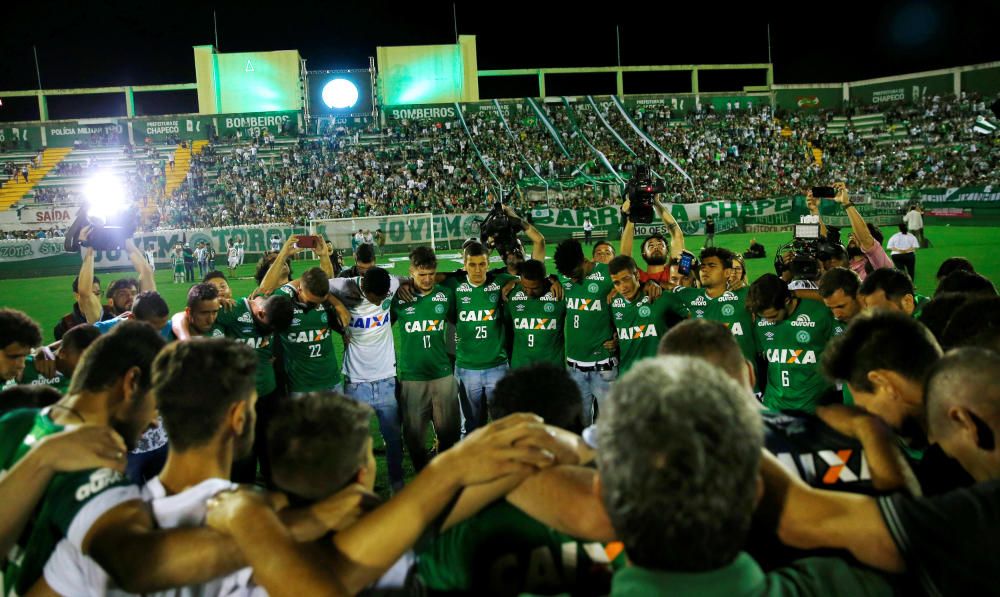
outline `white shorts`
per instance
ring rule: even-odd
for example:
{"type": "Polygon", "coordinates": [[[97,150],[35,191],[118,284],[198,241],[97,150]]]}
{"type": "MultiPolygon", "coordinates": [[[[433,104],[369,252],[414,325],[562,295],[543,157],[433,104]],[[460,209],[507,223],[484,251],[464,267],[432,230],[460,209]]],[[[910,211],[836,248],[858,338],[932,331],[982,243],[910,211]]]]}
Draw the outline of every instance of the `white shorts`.
{"type": "Polygon", "coordinates": [[[239,259],[234,257],[235,258],[229,258],[228,262],[229,266],[229,267],[234,268],[238,266],[239,264],[239,259]]]}

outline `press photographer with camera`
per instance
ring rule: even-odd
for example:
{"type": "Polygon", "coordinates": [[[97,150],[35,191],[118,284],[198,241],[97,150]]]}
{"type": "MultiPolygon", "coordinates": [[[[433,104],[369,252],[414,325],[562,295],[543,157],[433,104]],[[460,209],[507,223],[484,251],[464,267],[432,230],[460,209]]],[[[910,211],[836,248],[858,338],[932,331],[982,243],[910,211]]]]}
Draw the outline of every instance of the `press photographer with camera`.
{"type": "Polygon", "coordinates": [[[839,182],[833,184],[835,194],[832,199],[842,206],[851,223],[852,233],[847,248],[850,259],[849,268],[856,272],[862,281],[873,271],[877,269],[894,267],[893,263],[882,246],[882,235],[878,227],[866,223],[854,204],[850,199],[845,183],[839,182]]]}
{"type": "Polygon", "coordinates": [[[655,185],[644,173],[644,169],[640,167],[627,188],[628,197],[622,205],[622,211],[627,218],[620,242],[619,255],[632,256],[635,223],[646,224],[651,223],[653,211],[658,213],[671,238],[669,247],[666,239],[660,234],[652,234],[643,241],[641,248],[641,255],[647,266],[646,270],[638,269],[640,282],[654,281],[665,287],[670,287],[671,270],[669,266],[671,258],[679,260],[685,248],[684,237],[679,225],[665,205],[657,199],[657,194],[663,191],[662,183],[655,185]]]}
{"type": "Polygon", "coordinates": [[[505,265],[489,271],[490,276],[505,273],[514,276],[518,276],[519,267],[526,259],[523,245],[517,237],[518,231],[523,231],[532,242],[531,259],[544,262],[546,253],[545,238],[533,225],[519,215],[508,205],[498,201],[481,224],[481,240],[488,249],[495,248],[505,265]]]}

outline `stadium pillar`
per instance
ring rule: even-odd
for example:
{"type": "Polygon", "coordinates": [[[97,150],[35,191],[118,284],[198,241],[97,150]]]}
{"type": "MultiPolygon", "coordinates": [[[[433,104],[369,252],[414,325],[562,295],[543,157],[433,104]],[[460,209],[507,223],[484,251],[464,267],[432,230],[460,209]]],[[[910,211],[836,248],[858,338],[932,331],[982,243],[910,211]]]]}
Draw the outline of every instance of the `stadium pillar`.
{"type": "Polygon", "coordinates": [[[617,96],[624,98],[623,81],[623,71],[618,70],[616,74],[616,78],[617,96]]]}
{"type": "Polygon", "coordinates": [[[543,71],[539,69],[538,74],[539,92],[539,96],[544,99],[546,97],[545,84],[545,76],[543,71]]]}
{"type": "Polygon", "coordinates": [[[698,72],[698,68],[692,68],[691,73],[691,85],[692,89],[691,93],[697,94],[699,93],[698,72]]]}
{"type": "Polygon", "coordinates": [[[135,118],[134,99],[134,95],[133,88],[130,86],[125,89],[126,110],[126,114],[128,118],[135,118]]]}
{"type": "Polygon", "coordinates": [[[46,98],[40,91],[38,95],[39,117],[40,121],[46,121],[49,119],[48,116],[47,103],[46,98]]]}

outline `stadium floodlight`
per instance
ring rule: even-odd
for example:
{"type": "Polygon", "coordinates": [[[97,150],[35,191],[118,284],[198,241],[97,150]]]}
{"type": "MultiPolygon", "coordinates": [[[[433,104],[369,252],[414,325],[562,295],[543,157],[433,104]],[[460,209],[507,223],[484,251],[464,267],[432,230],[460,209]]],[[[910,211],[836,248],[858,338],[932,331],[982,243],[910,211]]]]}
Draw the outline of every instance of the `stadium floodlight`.
{"type": "Polygon", "coordinates": [[[322,98],[327,107],[333,109],[341,109],[353,107],[358,102],[359,96],[359,91],[355,84],[348,80],[342,78],[338,78],[330,81],[325,85],[322,91],[322,98]]]}
{"type": "Polygon", "coordinates": [[[121,180],[111,172],[101,171],[86,181],[83,191],[87,207],[87,217],[94,226],[104,226],[127,208],[127,204],[125,188],[121,180]]]}

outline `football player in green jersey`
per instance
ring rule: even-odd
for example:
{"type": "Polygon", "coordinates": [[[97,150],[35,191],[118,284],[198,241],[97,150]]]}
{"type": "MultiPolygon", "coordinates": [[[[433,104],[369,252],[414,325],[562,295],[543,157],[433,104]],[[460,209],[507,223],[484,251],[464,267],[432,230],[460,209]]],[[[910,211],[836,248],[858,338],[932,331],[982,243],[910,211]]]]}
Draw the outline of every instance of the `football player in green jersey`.
{"type": "Polygon", "coordinates": [[[835,322],[829,310],[818,301],[797,298],[790,292],[786,283],[775,274],[765,274],[751,284],[746,301],[747,309],[758,317],[754,332],[758,348],[767,360],[767,381],[763,399],[764,405],[773,410],[797,410],[813,413],[822,396],[833,387],[820,370],[818,363],[833,333],[835,322]]]}
{"type": "Polygon", "coordinates": [[[824,303],[837,321],[846,326],[854,317],[860,313],[863,307],[858,295],[861,283],[860,279],[856,273],[846,267],[835,267],[824,272],[818,283],[818,292],[824,303]]]}
{"type": "MultiPolygon", "coordinates": [[[[566,307],[565,343],[567,368],[580,390],[583,402],[583,415],[586,426],[592,424],[595,402],[598,409],[611,384],[617,378],[617,365],[614,359],[614,349],[617,344],[608,297],[614,287],[606,262],[586,260],[581,244],[576,240],[570,239],[558,244],[554,257],[556,268],[567,280],[563,283],[566,307]]],[[[608,263],[614,257],[612,249],[608,263]]]]}
{"type": "Polygon", "coordinates": [[[694,318],[718,321],[725,324],[740,345],[744,358],[751,362],[755,359],[757,350],[754,338],[753,317],[745,308],[747,289],[743,288],[735,291],[729,290],[729,282],[735,254],[727,249],[719,247],[710,247],[702,250],[699,257],[701,263],[699,270],[702,288],[676,287],[675,292],[688,308],[694,318]]]}
{"type": "Polygon", "coordinates": [[[463,430],[463,436],[485,423],[487,416],[486,404],[490,401],[496,384],[509,369],[501,295],[503,286],[516,278],[505,273],[487,277],[488,251],[481,243],[468,242],[464,250],[464,261],[465,275],[447,277],[445,285],[454,290],[456,298],[456,333],[457,337],[455,374],[459,381],[463,430]]]}
{"type": "Polygon", "coordinates": [[[0,309],[0,382],[5,382],[20,377],[26,366],[26,360],[33,349],[41,344],[41,331],[37,324],[23,312],[10,309],[0,309]]]}
{"type": "Polygon", "coordinates": [[[287,259],[300,251],[295,245],[299,237],[292,235],[270,266],[257,291],[265,295],[276,293],[291,297],[295,304],[293,321],[286,333],[279,335],[288,382],[288,392],[296,393],[335,388],[341,381],[341,374],[334,350],[332,335],[333,329],[342,329],[350,322],[350,314],[340,300],[330,294],[329,272],[333,269],[328,259],[320,259],[322,267],[308,269],[300,278],[279,286],[280,281],[287,276],[288,270],[285,266],[287,259]]]}
{"type": "MultiPolygon", "coordinates": [[[[96,561],[124,590],[137,594],[206,581],[239,568],[243,557],[230,541],[209,531],[187,529],[183,532],[166,534],[156,529],[150,513],[140,499],[138,489],[123,476],[120,466],[115,469],[92,469],[54,475],[24,512],[23,506],[10,513],[11,504],[0,502],[1,520],[16,520],[17,546],[3,565],[4,594],[25,594],[40,577],[43,567],[59,541],[67,538],[74,549],[96,561]],[[175,563],[194,553],[204,554],[197,565],[178,567],[175,563]],[[159,553],[159,557],[150,560],[149,553],[159,553]]],[[[136,445],[143,431],[156,420],[155,400],[150,390],[152,362],[165,342],[156,330],[142,322],[124,322],[95,342],[84,354],[67,396],[47,410],[23,409],[6,414],[0,421],[0,471],[11,472],[36,443],[73,425],[111,426],[123,438],[127,450],[136,445]]]]}
{"type": "Polygon", "coordinates": [[[564,348],[563,327],[566,314],[566,305],[551,292],[544,263],[533,259],[522,263],[520,267],[520,282],[505,295],[507,317],[511,325],[513,339],[511,361],[511,367],[515,368],[538,362],[548,362],[564,366],[564,348]]]}
{"type": "Polygon", "coordinates": [[[434,251],[429,247],[416,247],[410,254],[410,274],[415,290],[412,302],[398,295],[392,298],[392,322],[397,325],[400,341],[397,348],[397,367],[400,384],[400,397],[404,440],[416,470],[420,470],[428,463],[424,440],[427,424],[433,422],[440,450],[445,450],[459,440],[460,428],[458,385],[446,345],[446,322],[455,320],[455,296],[453,290],[435,283],[438,263],[434,251]]]}
{"type": "Polygon", "coordinates": [[[638,275],[638,268],[634,260],[628,255],[621,255],[612,260],[608,267],[614,284],[615,294],[610,298],[613,321],[617,332],[620,354],[620,374],[624,374],[636,363],[642,359],[656,355],[659,340],[672,324],[687,317],[688,311],[675,293],[665,293],[654,301],[640,286],[638,275]]]}
{"type": "Polygon", "coordinates": [[[47,375],[40,371],[36,364],[39,355],[29,355],[25,362],[25,369],[19,378],[8,381],[4,388],[19,384],[34,385],[48,385],[54,387],[61,393],[65,393],[68,388],[72,375],[77,366],[83,351],[101,335],[97,328],[90,324],[83,324],[73,327],[65,333],[54,354],[54,361],[47,361],[53,365],[53,375],[47,375]]]}
{"type": "MultiPolygon", "coordinates": [[[[455,521],[451,516],[445,524],[446,529],[421,546],[418,553],[418,572],[425,586],[434,592],[447,591],[472,594],[521,593],[544,594],[607,594],[612,568],[624,563],[623,558],[609,565],[603,544],[579,540],[580,534],[570,535],[570,530],[589,536],[583,525],[563,532],[534,517],[542,513],[534,509],[530,516],[520,508],[526,504],[539,505],[538,501],[526,500],[526,486],[543,482],[541,473],[465,520],[455,521]]],[[[563,364],[538,363],[512,370],[497,386],[490,412],[494,420],[515,412],[533,413],[543,417],[547,424],[575,435],[582,431],[582,401],[575,383],[563,364]]],[[[551,492],[550,501],[565,509],[565,520],[603,520],[602,507],[595,493],[584,488],[593,486],[594,470],[565,466],[560,468],[577,476],[580,493],[551,492]]],[[[454,511],[460,511],[464,505],[461,501],[454,511]]],[[[469,491],[462,499],[472,497],[469,491]]]]}

